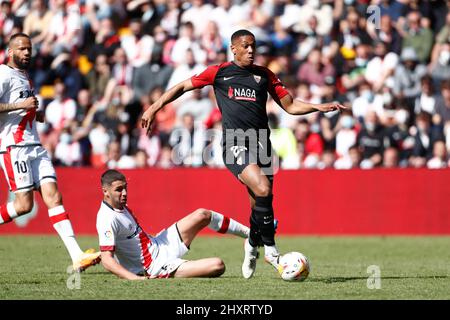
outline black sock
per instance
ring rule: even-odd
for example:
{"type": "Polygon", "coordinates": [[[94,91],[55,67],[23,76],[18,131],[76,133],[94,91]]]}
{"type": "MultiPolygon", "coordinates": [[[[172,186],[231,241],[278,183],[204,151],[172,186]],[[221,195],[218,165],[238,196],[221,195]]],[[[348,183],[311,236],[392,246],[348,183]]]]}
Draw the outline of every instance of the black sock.
{"type": "Polygon", "coordinates": [[[250,245],[254,247],[258,246],[262,246],[262,243],[261,234],[259,230],[259,226],[258,224],[253,209],[250,218],[250,226],[249,241],[250,245]]]}
{"type": "Polygon", "coordinates": [[[252,211],[252,217],[254,217],[255,222],[258,226],[261,236],[262,244],[269,246],[275,246],[274,234],[275,235],[274,221],[274,217],[272,203],[273,197],[274,196],[270,195],[265,197],[255,197],[255,206],[252,211]]]}

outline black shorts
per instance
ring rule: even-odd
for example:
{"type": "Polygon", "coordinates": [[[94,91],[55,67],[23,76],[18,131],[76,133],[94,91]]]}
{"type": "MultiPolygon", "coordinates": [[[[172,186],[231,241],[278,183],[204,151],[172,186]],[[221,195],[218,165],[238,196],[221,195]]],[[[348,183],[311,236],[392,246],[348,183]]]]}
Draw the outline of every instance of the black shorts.
{"type": "Polygon", "coordinates": [[[250,164],[256,164],[261,168],[264,175],[272,182],[274,171],[274,162],[273,155],[275,154],[273,150],[269,139],[254,140],[248,139],[243,139],[243,141],[228,141],[223,144],[223,160],[226,167],[232,172],[234,176],[240,180],[239,176],[246,167],[250,164]]]}

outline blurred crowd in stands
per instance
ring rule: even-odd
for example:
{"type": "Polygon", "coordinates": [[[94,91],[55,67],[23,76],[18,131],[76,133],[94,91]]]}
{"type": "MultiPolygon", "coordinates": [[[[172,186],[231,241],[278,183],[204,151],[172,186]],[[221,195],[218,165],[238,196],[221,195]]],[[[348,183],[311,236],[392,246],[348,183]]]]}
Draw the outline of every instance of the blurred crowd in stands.
{"type": "Polygon", "coordinates": [[[33,60],[29,72],[46,117],[46,122],[38,126],[42,141],[56,165],[123,168],[199,166],[223,167],[221,145],[221,118],[211,86],[190,92],[160,110],[150,137],[140,126],[140,115],[171,86],[204,70],[206,66],[232,60],[229,48],[231,33],[242,28],[252,31],[257,39],[257,64],[266,66],[274,72],[296,98],[313,103],[338,101],[349,107],[345,112],[318,113],[302,116],[290,116],[269,97],[267,108],[273,146],[281,160],[281,167],[287,169],[310,168],[334,168],[339,169],[384,167],[445,168],[450,166],[450,0],[390,0],[189,0],[66,0],[0,0],[0,63],[6,63],[8,38],[16,32],[25,32],[33,38],[33,60]]]}

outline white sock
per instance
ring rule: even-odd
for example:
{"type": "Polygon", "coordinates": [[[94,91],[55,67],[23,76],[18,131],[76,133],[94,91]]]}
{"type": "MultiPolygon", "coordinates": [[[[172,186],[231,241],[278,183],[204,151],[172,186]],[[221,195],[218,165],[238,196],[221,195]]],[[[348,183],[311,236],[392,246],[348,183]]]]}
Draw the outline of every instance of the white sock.
{"type": "Polygon", "coordinates": [[[268,256],[278,256],[279,254],[279,252],[276,246],[274,245],[275,246],[270,246],[264,245],[265,251],[265,255],[268,256]]]}
{"type": "Polygon", "coordinates": [[[249,232],[250,229],[247,226],[243,225],[235,220],[225,216],[217,212],[211,211],[211,220],[208,226],[211,229],[220,233],[224,233],[233,234],[240,237],[244,238],[248,238],[249,232]]]}
{"type": "Polygon", "coordinates": [[[61,205],[48,210],[49,216],[54,228],[57,232],[65,245],[73,262],[77,260],[82,253],[82,251],[77,242],[75,238],[74,232],[71,223],[67,214],[65,211],[64,207],[61,205]]]}

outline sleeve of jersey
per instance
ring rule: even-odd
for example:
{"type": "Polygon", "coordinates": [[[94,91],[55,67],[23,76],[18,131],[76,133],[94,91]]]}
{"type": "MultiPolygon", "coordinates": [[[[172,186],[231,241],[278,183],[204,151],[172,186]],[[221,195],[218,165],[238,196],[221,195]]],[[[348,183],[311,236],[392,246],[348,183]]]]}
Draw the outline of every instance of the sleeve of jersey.
{"type": "Polygon", "coordinates": [[[212,85],[214,82],[215,77],[220,67],[219,65],[213,65],[215,66],[210,66],[208,67],[202,72],[191,77],[191,81],[194,88],[202,88],[207,85],[212,85]]]}
{"type": "Polygon", "coordinates": [[[279,79],[271,70],[267,69],[266,70],[268,77],[269,81],[268,86],[268,91],[272,97],[277,103],[277,104],[281,106],[281,102],[280,100],[284,97],[289,94],[289,93],[279,79]]]}
{"type": "Polygon", "coordinates": [[[99,238],[99,241],[100,251],[115,251],[115,235],[116,229],[112,220],[110,219],[99,219],[97,226],[97,230],[99,238]]]}
{"type": "Polygon", "coordinates": [[[4,75],[0,75],[0,99],[3,96],[8,89],[7,86],[8,86],[8,82],[5,76],[4,75]]]}

